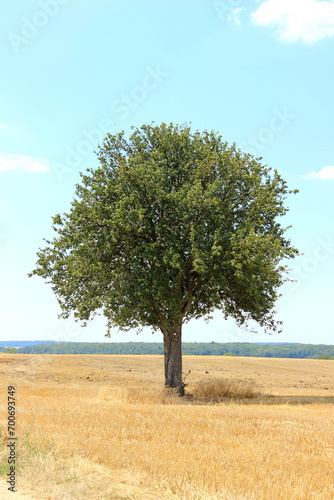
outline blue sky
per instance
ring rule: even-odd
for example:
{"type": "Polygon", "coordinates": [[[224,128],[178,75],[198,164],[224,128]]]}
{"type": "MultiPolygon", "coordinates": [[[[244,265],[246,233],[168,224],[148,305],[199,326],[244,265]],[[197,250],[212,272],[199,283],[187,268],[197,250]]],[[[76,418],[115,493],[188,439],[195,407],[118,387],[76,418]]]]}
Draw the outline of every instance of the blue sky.
{"type": "MultiPolygon", "coordinates": [[[[0,304],[0,340],[38,339],[106,342],[104,318],[95,319],[86,329],[71,320],[58,320],[59,307],[50,287],[37,277],[28,279],[27,274],[35,267],[37,247],[43,247],[43,237],[52,237],[51,216],[69,210],[80,171],[99,165],[94,151],[107,132],[129,131],[131,127],[153,122],[191,123],[193,128],[219,131],[227,142],[234,142],[245,151],[263,158],[263,163],[279,170],[292,189],[298,188],[300,193],[286,200],[290,209],[284,223],[292,226],[288,236],[304,255],[290,262],[291,275],[297,282],[284,285],[277,309],[277,319],[283,320],[283,334],[271,336],[247,332],[215,313],[212,322],[192,321],[184,327],[184,341],[218,341],[334,343],[333,309],[334,243],[333,204],[334,174],[334,107],[333,94],[334,2],[310,0],[225,1],[193,0],[38,0],[5,0],[0,4],[1,34],[0,52],[2,72],[0,99],[0,304]]],[[[138,336],[133,332],[125,333],[114,331],[111,341],[161,341],[161,336],[145,331],[138,336]]]]}

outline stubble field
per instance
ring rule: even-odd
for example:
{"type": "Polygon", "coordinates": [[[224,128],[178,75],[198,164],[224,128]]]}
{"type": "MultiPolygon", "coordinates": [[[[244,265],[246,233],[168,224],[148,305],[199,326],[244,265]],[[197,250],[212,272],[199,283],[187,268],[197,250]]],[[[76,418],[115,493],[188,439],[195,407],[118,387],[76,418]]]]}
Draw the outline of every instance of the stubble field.
{"type": "Polygon", "coordinates": [[[188,397],[183,400],[163,391],[163,358],[159,356],[20,355],[0,354],[1,406],[2,463],[1,474],[7,474],[6,423],[7,385],[15,386],[17,400],[18,472],[17,487],[34,491],[34,497],[53,500],[243,500],[332,500],[334,496],[334,361],[197,356],[184,356],[184,367],[188,397]],[[246,388],[245,393],[235,391],[236,399],[214,398],[205,394],[202,384],[207,382],[211,388],[220,387],[222,382],[236,388],[246,388]]]}

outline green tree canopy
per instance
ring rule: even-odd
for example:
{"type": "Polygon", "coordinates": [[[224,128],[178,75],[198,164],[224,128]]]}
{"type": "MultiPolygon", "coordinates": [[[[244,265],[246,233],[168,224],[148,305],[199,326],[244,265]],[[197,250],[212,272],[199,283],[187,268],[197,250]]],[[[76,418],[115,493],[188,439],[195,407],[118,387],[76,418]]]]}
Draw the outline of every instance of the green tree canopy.
{"type": "Polygon", "coordinates": [[[262,165],[259,160],[229,145],[215,132],[192,132],[189,126],[162,125],[146,125],[134,130],[128,140],[123,133],[107,136],[98,151],[99,167],[82,174],[82,183],[76,186],[76,196],[68,213],[53,217],[53,227],[57,234],[38,254],[37,267],[32,273],[43,277],[51,283],[65,318],[74,313],[75,317],[85,322],[98,313],[104,313],[109,329],[116,326],[123,330],[148,326],[163,333],[165,348],[165,384],[182,391],[181,331],[184,322],[207,315],[216,309],[221,310],[225,318],[232,316],[240,326],[252,319],[269,331],[276,330],[279,323],[274,318],[274,305],[279,295],[279,286],[288,279],[282,260],[292,258],[298,253],[285,236],[286,230],[278,220],[286,214],[285,199],[292,192],[277,171],[262,165]]]}

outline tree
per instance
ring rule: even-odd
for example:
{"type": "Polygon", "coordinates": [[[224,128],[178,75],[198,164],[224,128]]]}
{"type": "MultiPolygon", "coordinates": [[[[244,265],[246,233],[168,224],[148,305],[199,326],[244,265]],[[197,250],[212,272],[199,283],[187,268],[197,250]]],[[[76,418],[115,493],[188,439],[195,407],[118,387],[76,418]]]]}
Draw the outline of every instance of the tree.
{"type": "Polygon", "coordinates": [[[85,324],[97,313],[103,313],[107,319],[108,332],[116,326],[123,330],[148,326],[163,333],[164,343],[165,386],[176,389],[183,396],[182,369],[182,325],[191,319],[209,315],[215,309],[221,310],[225,318],[234,317],[239,325],[248,324],[248,320],[254,320],[268,331],[276,331],[280,323],[274,320],[274,306],[280,285],[287,280],[287,267],[280,261],[294,257],[299,253],[285,236],[286,229],[277,220],[287,212],[283,202],[291,192],[278,172],[262,165],[260,160],[229,145],[216,132],[192,132],[188,125],[159,125],[146,125],[134,130],[127,140],[123,133],[107,136],[98,150],[99,167],[81,175],[82,182],[76,186],[76,194],[69,213],[53,216],[53,228],[57,234],[38,254],[37,267],[30,275],[40,275],[51,283],[62,310],[61,317],[67,318],[71,313],[85,324]]]}
{"type": "Polygon", "coordinates": [[[17,348],[13,347],[7,347],[6,350],[7,353],[12,354],[17,353],[17,348]]]}

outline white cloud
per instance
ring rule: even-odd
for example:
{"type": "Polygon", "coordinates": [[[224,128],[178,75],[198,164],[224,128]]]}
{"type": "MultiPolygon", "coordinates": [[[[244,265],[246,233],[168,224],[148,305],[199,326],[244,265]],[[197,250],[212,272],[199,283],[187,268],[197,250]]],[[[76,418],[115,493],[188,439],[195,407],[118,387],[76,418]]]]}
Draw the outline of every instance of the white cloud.
{"type": "Polygon", "coordinates": [[[0,152],[0,171],[17,170],[21,170],[39,172],[43,172],[51,170],[48,160],[43,158],[33,158],[29,156],[25,156],[18,153],[14,154],[5,154],[0,152]]]}
{"type": "Polygon", "coordinates": [[[227,15],[228,21],[232,22],[237,26],[241,26],[241,22],[240,18],[241,12],[245,10],[245,8],[235,8],[227,15]]]}
{"type": "Polygon", "coordinates": [[[266,26],[275,26],[279,40],[290,43],[298,41],[310,44],[314,44],[324,38],[329,37],[334,37],[334,1],[328,0],[265,0],[251,16],[255,24],[266,26]]]}
{"type": "Polygon", "coordinates": [[[325,180],[334,179],[334,166],[327,166],[323,168],[318,172],[312,172],[308,173],[305,177],[308,179],[320,179],[325,180]]]}
{"type": "Polygon", "coordinates": [[[8,125],[3,123],[0,123],[0,130],[3,130],[8,128],[8,125]]]}

